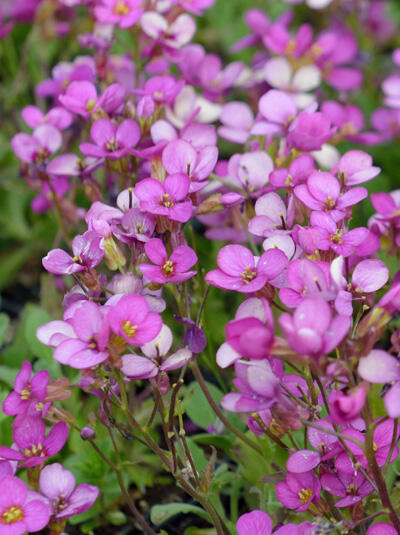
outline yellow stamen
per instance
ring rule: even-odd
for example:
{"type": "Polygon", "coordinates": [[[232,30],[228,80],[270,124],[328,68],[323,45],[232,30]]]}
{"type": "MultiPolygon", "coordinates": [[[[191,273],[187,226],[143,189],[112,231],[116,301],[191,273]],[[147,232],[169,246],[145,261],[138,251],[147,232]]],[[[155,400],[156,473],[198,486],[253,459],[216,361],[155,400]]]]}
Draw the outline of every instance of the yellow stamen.
{"type": "Polygon", "coordinates": [[[121,16],[123,16],[129,14],[131,9],[127,3],[123,1],[119,1],[115,4],[114,9],[114,14],[121,16]]]}
{"type": "Polygon", "coordinates": [[[174,270],[174,264],[171,260],[167,260],[163,266],[162,269],[165,276],[167,277],[173,274],[174,270]]]}
{"type": "Polygon", "coordinates": [[[10,524],[19,521],[23,520],[24,516],[22,509],[18,506],[12,506],[6,510],[2,515],[2,521],[6,524],[10,524]]]}
{"type": "Polygon", "coordinates": [[[241,272],[242,281],[246,284],[250,283],[257,275],[257,274],[253,269],[252,271],[248,265],[242,273],[241,272]]]}
{"type": "Polygon", "coordinates": [[[313,495],[313,491],[310,489],[306,489],[302,488],[300,492],[298,494],[301,503],[304,504],[308,502],[312,496],[313,495]]]}
{"type": "Polygon", "coordinates": [[[132,325],[130,321],[129,320],[122,322],[122,329],[125,334],[130,338],[133,338],[135,335],[137,330],[137,326],[136,325],[132,325]]]}

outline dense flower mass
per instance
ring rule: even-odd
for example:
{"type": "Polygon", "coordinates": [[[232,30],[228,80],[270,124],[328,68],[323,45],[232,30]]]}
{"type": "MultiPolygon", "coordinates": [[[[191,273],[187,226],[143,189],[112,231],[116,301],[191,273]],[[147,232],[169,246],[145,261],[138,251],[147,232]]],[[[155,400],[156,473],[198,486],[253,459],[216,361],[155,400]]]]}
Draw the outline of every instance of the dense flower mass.
{"type": "MultiPolygon", "coordinates": [[[[222,535],[400,534],[398,475],[400,425],[400,272],[398,266],[400,239],[400,190],[381,192],[389,171],[376,165],[367,147],[400,139],[400,48],[392,52],[396,70],[382,74],[391,59],[382,60],[380,98],[375,68],[394,42],[395,29],[379,1],[286,0],[275,20],[259,9],[249,9],[244,17],[250,33],[232,46],[232,54],[248,49],[249,64],[234,58],[229,63],[194,41],[199,19],[215,0],[142,1],[138,0],[19,0],[0,9],[0,39],[6,39],[14,24],[35,19],[53,25],[60,39],[77,38],[82,52],[70,62],[61,60],[35,89],[37,104],[23,107],[24,130],[12,136],[11,147],[20,164],[21,177],[36,195],[31,204],[36,219],[54,211],[59,227],[42,261],[47,281],[54,280],[63,314],[34,328],[33,364],[25,360],[9,382],[14,389],[3,398],[2,411],[14,419],[7,444],[0,446],[0,535],[17,535],[49,527],[51,535],[61,535],[69,517],[88,513],[100,495],[100,522],[121,523],[113,508],[124,500],[135,518],[133,526],[150,535],[170,512],[140,512],[132,499],[148,485],[165,482],[158,472],[163,467],[192,501],[176,512],[198,513],[222,535]],[[78,463],[80,438],[101,464],[97,485],[83,482],[91,475],[78,463]],[[361,105],[383,101],[366,119],[361,105]],[[255,500],[257,494],[260,509],[244,512],[255,500]],[[25,484],[16,470],[26,470],[25,484]],[[155,473],[143,475],[143,467],[155,473]]],[[[88,522],[85,533],[98,526],[88,522]]],[[[27,320],[23,333],[33,329],[27,320]]]]}

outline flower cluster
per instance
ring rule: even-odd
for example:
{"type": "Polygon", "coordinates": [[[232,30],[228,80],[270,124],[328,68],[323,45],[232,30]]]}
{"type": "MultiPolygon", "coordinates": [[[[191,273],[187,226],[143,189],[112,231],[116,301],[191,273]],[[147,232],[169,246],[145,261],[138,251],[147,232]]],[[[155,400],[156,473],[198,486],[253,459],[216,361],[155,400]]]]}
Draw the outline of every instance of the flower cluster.
{"type": "MultiPolygon", "coordinates": [[[[60,6],[78,16],[80,6],[93,24],[93,32],[79,36],[80,45],[95,52],[55,65],[51,77],[36,86],[36,94],[50,104],[47,110],[27,105],[21,115],[30,131],[17,133],[11,143],[26,183],[38,193],[31,205],[35,212],[56,211],[65,246],[48,251],[42,265],[65,289],[63,318],[44,324],[36,331],[40,342],[53,348],[55,361],[81,372],[76,386],[99,399],[97,419],[110,429],[122,414],[131,431],[154,450],[183,489],[205,507],[220,534],[224,533],[218,513],[203,498],[210,489],[214,458],[200,480],[185,438],[179,391],[191,369],[221,421],[260,452],[266,440],[282,449],[286,465],[281,467],[274,493],[286,510],[307,514],[295,525],[290,511],[274,534],[319,533],[325,519],[344,533],[366,525],[368,535],[398,532],[400,517],[389,495],[385,475],[389,466],[399,457],[400,377],[400,338],[392,319],[400,310],[400,279],[383,261],[382,250],[397,257],[400,244],[400,191],[370,195],[375,213],[365,226],[355,222],[357,209],[369,196],[367,186],[382,172],[365,149],[340,150],[343,140],[366,146],[383,142],[399,133],[400,77],[394,73],[382,83],[385,107],[374,111],[371,131],[364,130],[364,115],[350,98],[363,85],[363,69],[357,37],[349,25],[333,23],[315,32],[310,25],[291,26],[292,10],[273,21],[254,8],[245,15],[251,33],[233,46],[234,51],[255,47],[251,68],[236,60],[224,66],[221,59],[193,42],[197,17],[213,4],[212,0],[143,2],[136,0],[59,0],[60,6]],[[224,395],[218,407],[208,390],[195,358],[212,339],[202,318],[211,285],[216,299],[241,300],[225,327],[225,340],[215,352],[216,367],[232,370],[234,390],[224,395]],[[146,425],[137,421],[128,398],[129,390],[139,380],[145,397],[154,395],[154,411],[146,425]],[[201,227],[205,243],[223,241],[216,258],[201,265],[206,255],[196,244],[196,229],[201,227]],[[112,55],[113,40],[122,32],[135,37],[129,55],[112,55]],[[148,432],[158,410],[166,446],[161,449],[148,432]],[[248,434],[235,429],[227,413],[247,415],[248,434]],[[382,386],[385,412],[372,406],[377,384],[382,386]],[[221,151],[221,140],[230,144],[229,158],[221,151]],[[80,193],[91,205],[84,208],[76,202],[80,193]],[[393,331],[389,342],[384,336],[385,328],[393,331]],[[370,525],[380,515],[385,521],[370,525]]],[[[86,483],[76,487],[73,475],[57,463],[44,466],[45,461],[60,451],[67,439],[68,425],[61,420],[45,435],[54,402],[66,399],[69,385],[42,371],[31,377],[32,366],[25,362],[2,409],[6,414],[15,416],[12,447],[0,446],[0,457],[7,462],[0,486],[11,490],[0,501],[0,533],[15,534],[63,525],[66,518],[89,509],[99,491],[86,483]],[[26,467],[35,488],[34,494],[14,475],[16,466],[26,467]]],[[[255,510],[238,518],[238,535],[270,535],[273,523],[267,512],[255,510]]],[[[360,24],[369,32],[376,2],[360,7],[360,24]]],[[[330,1],[307,0],[308,7],[324,9],[330,1]]],[[[400,66],[398,50],[393,59],[400,66]]]]}

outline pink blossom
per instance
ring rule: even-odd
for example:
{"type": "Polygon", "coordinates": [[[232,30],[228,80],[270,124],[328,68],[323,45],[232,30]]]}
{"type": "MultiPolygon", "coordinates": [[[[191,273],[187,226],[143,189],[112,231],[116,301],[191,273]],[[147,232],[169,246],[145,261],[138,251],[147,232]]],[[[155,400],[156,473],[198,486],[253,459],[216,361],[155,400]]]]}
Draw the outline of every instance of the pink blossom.
{"type": "Polygon", "coordinates": [[[367,535],[397,535],[397,531],[395,527],[392,525],[388,523],[384,522],[378,522],[369,527],[366,534],[367,535]]]}
{"type": "Polygon", "coordinates": [[[265,252],[258,258],[253,255],[250,250],[243,246],[239,245],[227,245],[220,250],[217,257],[217,264],[219,269],[210,271],[206,276],[206,281],[210,284],[219,288],[234,290],[245,293],[250,293],[258,291],[269,281],[273,279],[283,271],[287,263],[287,257],[282,251],[271,249],[265,252]]]}
{"type": "Polygon", "coordinates": [[[185,245],[179,246],[175,248],[169,257],[162,241],[156,237],[145,244],[145,250],[147,257],[156,265],[140,264],[139,267],[144,276],[153,282],[160,284],[171,283],[178,283],[187,280],[195,275],[198,271],[188,271],[198,260],[196,255],[192,249],[185,245]]]}
{"type": "Polygon", "coordinates": [[[31,135],[24,133],[19,133],[14,136],[11,141],[11,145],[15,154],[22,162],[29,163],[39,164],[47,162],[50,156],[60,148],[62,143],[62,136],[58,129],[49,124],[38,126],[31,135]]]}
{"type": "Polygon", "coordinates": [[[56,348],[54,352],[54,359],[61,363],[77,369],[86,369],[100,364],[106,360],[109,356],[106,348],[109,337],[109,327],[105,319],[106,309],[98,306],[94,302],[84,301],[78,301],[67,310],[64,316],[65,321],[53,321],[39,327],[37,331],[37,337],[44,344],[56,348]]]}
{"type": "Polygon", "coordinates": [[[246,142],[250,135],[250,131],[254,122],[254,116],[250,107],[245,103],[237,101],[231,102],[224,105],[221,110],[220,118],[222,125],[218,129],[219,136],[233,143],[241,144],[246,142]]]}
{"type": "Polygon", "coordinates": [[[368,391],[365,383],[355,388],[351,389],[345,393],[341,391],[334,390],[329,396],[328,401],[329,399],[330,413],[329,418],[332,423],[338,425],[346,425],[358,419],[366,400],[368,391]]]}
{"type": "Polygon", "coordinates": [[[339,181],[328,172],[314,171],[308,177],[306,184],[302,184],[295,187],[294,192],[297,198],[305,205],[313,210],[328,212],[335,221],[339,221],[345,217],[348,208],[360,202],[367,197],[368,193],[366,189],[362,187],[352,188],[346,192],[342,192],[339,181]]]}
{"type": "Polygon", "coordinates": [[[141,346],[141,351],[146,356],[141,356],[134,354],[122,355],[122,371],[129,379],[147,379],[156,377],[157,375],[183,367],[192,357],[192,352],[186,348],[179,349],[167,357],[173,342],[173,336],[171,330],[165,325],[163,325],[158,335],[152,341],[148,342],[141,346]]]}
{"type": "Polygon", "coordinates": [[[48,371],[44,370],[38,372],[31,379],[32,371],[32,366],[30,362],[24,361],[14,381],[14,390],[8,394],[2,405],[2,409],[5,414],[13,416],[18,415],[20,418],[27,414],[34,416],[42,413],[44,406],[44,402],[47,396],[47,388],[50,378],[48,371]]]}
{"type": "Polygon", "coordinates": [[[276,494],[279,501],[286,507],[290,509],[294,509],[298,512],[302,512],[307,510],[311,503],[319,503],[321,487],[319,480],[314,475],[312,471],[308,471],[303,473],[287,473],[286,481],[278,483],[275,488],[276,494]]]}
{"type": "Polygon", "coordinates": [[[94,143],[83,142],[80,146],[80,150],[87,156],[99,158],[119,159],[127,155],[130,151],[136,145],[140,138],[141,134],[139,125],[132,119],[127,119],[123,121],[117,126],[109,119],[101,118],[95,121],[92,126],[90,132],[91,138],[94,143]]]}
{"type": "Polygon", "coordinates": [[[140,8],[141,0],[101,0],[101,5],[96,6],[94,12],[98,21],[105,23],[117,24],[121,28],[128,28],[136,24],[140,18],[143,12],[143,8],[140,8]]]}
{"type": "Polygon", "coordinates": [[[113,306],[108,314],[108,320],[112,331],[123,338],[129,345],[140,346],[154,339],[160,331],[162,326],[162,318],[157,314],[149,312],[149,306],[145,298],[139,295],[128,295],[123,297],[118,301],[117,306],[113,306]]]}
{"type": "Polygon", "coordinates": [[[154,215],[164,216],[168,219],[183,223],[188,221],[192,215],[192,203],[187,198],[189,191],[190,181],[187,175],[178,173],[168,176],[162,184],[158,180],[151,178],[147,178],[139,182],[135,187],[134,192],[140,201],[140,206],[142,210],[154,215]]]}
{"type": "Polygon", "coordinates": [[[47,124],[54,126],[57,130],[63,130],[68,129],[72,122],[72,115],[61,107],[54,107],[45,115],[39,108],[29,105],[22,109],[21,115],[28,126],[34,129],[42,125],[47,124]]]}
{"type": "Polygon", "coordinates": [[[87,231],[84,235],[79,235],[74,238],[72,243],[73,257],[61,249],[53,249],[43,258],[42,262],[45,269],[51,273],[59,275],[68,275],[89,270],[97,266],[101,261],[104,255],[104,246],[102,238],[92,231],[87,231]]]}
{"type": "Polygon", "coordinates": [[[330,352],[342,341],[349,329],[351,322],[349,317],[341,315],[332,318],[331,310],[328,304],[321,299],[309,297],[303,300],[298,306],[295,311],[294,316],[284,313],[280,316],[279,321],[281,327],[287,336],[289,344],[295,352],[301,355],[308,355],[316,357],[330,352]]]}
{"type": "Polygon", "coordinates": [[[273,192],[265,194],[258,198],[255,204],[255,210],[256,216],[250,220],[248,228],[251,233],[255,235],[267,237],[272,235],[276,236],[277,233],[287,232],[292,226],[294,218],[294,205],[292,202],[289,211],[286,207],[286,205],[279,195],[273,192]]]}
{"type": "Polygon", "coordinates": [[[366,478],[359,472],[348,474],[339,472],[336,474],[323,474],[321,477],[321,484],[323,489],[335,496],[342,497],[335,504],[338,508],[349,507],[358,503],[366,496],[370,494],[373,490],[373,488],[366,478]]]}
{"type": "Polygon", "coordinates": [[[21,535],[27,532],[36,532],[45,528],[49,521],[50,517],[50,507],[35,493],[28,490],[24,482],[17,478],[11,475],[7,475],[0,479],[0,486],[2,491],[0,497],[0,531],[1,535],[21,535]]]}
{"type": "Polygon", "coordinates": [[[188,44],[192,39],[196,30],[196,24],[193,18],[189,15],[185,13],[179,15],[172,23],[168,23],[167,19],[162,15],[154,11],[146,11],[141,18],[141,25],[142,31],[157,43],[159,42],[166,47],[170,47],[174,49],[179,49],[188,44]]]}
{"type": "Polygon", "coordinates": [[[301,151],[307,151],[320,150],[323,144],[330,140],[336,132],[336,127],[331,127],[331,122],[323,113],[319,112],[310,113],[306,111],[302,111],[298,116],[295,121],[291,124],[290,131],[287,137],[287,141],[290,146],[301,151]]]}
{"type": "Polygon", "coordinates": [[[314,170],[314,161],[310,154],[302,154],[292,161],[288,169],[284,168],[275,169],[269,174],[269,182],[277,188],[282,188],[289,189],[293,187],[305,182],[309,176],[314,170]]]}
{"type": "Polygon", "coordinates": [[[52,510],[52,514],[53,518],[58,519],[68,518],[75,515],[83,513],[93,505],[97,498],[100,490],[95,486],[84,483],[76,486],[75,479],[72,473],[64,468],[58,463],[45,466],[41,471],[39,479],[39,488],[42,494],[49,500],[52,510]]]}
{"type": "Polygon", "coordinates": [[[259,510],[255,510],[251,512],[241,515],[238,520],[236,524],[236,528],[239,535],[270,535],[272,530],[272,524],[271,519],[268,514],[259,510]]]}
{"type": "Polygon", "coordinates": [[[45,434],[45,423],[38,417],[27,416],[13,429],[13,440],[17,449],[0,446],[0,457],[7,460],[20,462],[22,466],[32,467],[37,466],[45,462],[48,458],[53,456],[63,448],[68,436],[68,428],[67,424],[63,422],[59,422],[54,425],[47,436],[45,434]]]}

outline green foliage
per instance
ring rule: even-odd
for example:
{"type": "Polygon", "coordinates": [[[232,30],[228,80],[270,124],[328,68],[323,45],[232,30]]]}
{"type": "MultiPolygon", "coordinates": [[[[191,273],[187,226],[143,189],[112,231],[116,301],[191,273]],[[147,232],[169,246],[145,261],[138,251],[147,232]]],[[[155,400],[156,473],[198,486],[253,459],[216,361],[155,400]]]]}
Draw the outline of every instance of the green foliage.
{"type": "Polygon", "coordinates": [[[171,503],[160,505],[156,505],[152,507],[151,512],[151,521],[157,526],[161,525],[170,519],[179,514],[194,514],[208,521],[211,523],[209,515],[200,507],[191,504],[183,503],[171,503]]]}

